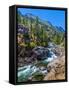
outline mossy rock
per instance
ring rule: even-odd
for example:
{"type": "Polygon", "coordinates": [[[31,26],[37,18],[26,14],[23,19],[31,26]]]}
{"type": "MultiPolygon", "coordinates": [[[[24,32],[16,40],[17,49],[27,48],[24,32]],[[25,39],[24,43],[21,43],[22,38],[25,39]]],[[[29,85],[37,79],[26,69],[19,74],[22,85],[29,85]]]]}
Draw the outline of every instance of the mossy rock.
{"type": "Polygon", "coordinates": [[[33,80],[38,81],[40,81],[44,79],[44,75],[42,73],[38,72],[37,72],[33,74],[33,80]]]}
{"type": "Polygon", "coordinates": [[[39,62],[35,65],[38,66],[42,66],[47,67],[47,66],[49,62],[44,62],[46,63],[42,62],[39,62]]]}

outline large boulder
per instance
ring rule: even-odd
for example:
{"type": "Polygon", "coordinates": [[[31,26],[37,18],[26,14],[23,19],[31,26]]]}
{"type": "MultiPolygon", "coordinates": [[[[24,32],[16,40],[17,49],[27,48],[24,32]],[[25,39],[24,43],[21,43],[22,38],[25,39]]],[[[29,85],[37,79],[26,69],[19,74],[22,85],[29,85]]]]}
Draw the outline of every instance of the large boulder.
{"type": "Polygon", "coordinates": [[[44,47],[40,46],[36,46],[38,47],[35,47],[32,51],[34,55],[35,55],[38,60],[42,60],[47,58],[49,53],[49,50],[44,47]]]}
{"type": "Polygon", "coordinates": [[[60,57],[53,61],[48,64],[47,69],[48,72],[44,79],[45,80],[60,80],[65,79],[65,56],[61,56],[63,57],[60,57]]]}

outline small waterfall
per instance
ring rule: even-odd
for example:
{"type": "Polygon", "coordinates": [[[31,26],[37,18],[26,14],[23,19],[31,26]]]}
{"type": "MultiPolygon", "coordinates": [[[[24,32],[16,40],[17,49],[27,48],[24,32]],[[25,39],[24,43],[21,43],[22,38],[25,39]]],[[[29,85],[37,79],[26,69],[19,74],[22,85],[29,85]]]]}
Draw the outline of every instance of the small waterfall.
{"type": "MultiPolygon", "coordinates": [[[[31,65],[28,65],[21,67],[18,68],[18,78],[21,78],[22,76],[22,80],[25,80],[32,76],[32,74],[33,74],[38,71],[39,72],[44,73],[42,74],[46,74],[47,73],[47,69],[43,70],[40,70],[39,67],[33,66],[35,65],[29,64],[31,65]]],[[[52,61],[56,58],[57,58],[57,57],[53,51],[52,52],[53,45],[51,43],[49,47],[48,46],[49,53],[48,54],[48,58],[45,59],[41,61],[41,62],[45,64],[46,63],[48,63],[52,61]]]]}
{"type": "Polygon", "coordinates": [[[37,66],[28,65],[20,68],[18,68],[18,77],[22,76],[23,74],[24,78],[27,77],[27,78],[37,71],[39,71],[39,68],[35,67],[37,66]]]}

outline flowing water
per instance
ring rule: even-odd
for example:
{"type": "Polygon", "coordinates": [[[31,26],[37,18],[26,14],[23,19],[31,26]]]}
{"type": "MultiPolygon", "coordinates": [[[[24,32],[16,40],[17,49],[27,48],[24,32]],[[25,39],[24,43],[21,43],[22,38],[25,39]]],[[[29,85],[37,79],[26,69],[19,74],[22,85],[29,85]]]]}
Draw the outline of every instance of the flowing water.
{"type": "MultiPolygon", "coordinates": [[[[38,71],[39,72],[44,73],[42,74],[47,73],[47,69],[43,70],[41,70],[37,67],[33,65],[29,64],[31,65],[28,65],[21,67],[18,68],[18,78],[23,80],[27,80],[28,78],[32,76],[32,74],[38,71]]],[[[52,46],[53,45],[50,46],[49,44],[49,48],[47,49],[49,49],[49,53],[48,58],[43,60],[42,62],[45,63],[49,62],[48,63],[52,61],[56,58],[57,58],[57,57],[53,51],[51,50],[52,46]]]]}

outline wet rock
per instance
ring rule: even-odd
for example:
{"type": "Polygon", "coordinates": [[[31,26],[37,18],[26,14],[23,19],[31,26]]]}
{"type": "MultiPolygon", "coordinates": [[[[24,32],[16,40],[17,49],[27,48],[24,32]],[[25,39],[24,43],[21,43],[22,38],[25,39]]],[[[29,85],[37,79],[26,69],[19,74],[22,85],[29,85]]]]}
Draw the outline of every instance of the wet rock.
{"type": "Polygon", "coordinates": [[[40,66],[40,70],[44,70],[46,68],[42,66],[41,68],[40,66]]]}
{"type": "Polygon", "coordinates": [[[32,77],[32,81],[42,81],[44,77],[44,74],[39,72],[35,72],[32,77]]]}
{"type": "Polygon", "coordinates": [[[48,56],[49,50],[41,46],[39,46],[35,47],[32,51],[33,53],[37,58],[38,60],[42,60],[47,58],[48,56]]]}

